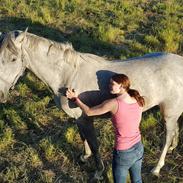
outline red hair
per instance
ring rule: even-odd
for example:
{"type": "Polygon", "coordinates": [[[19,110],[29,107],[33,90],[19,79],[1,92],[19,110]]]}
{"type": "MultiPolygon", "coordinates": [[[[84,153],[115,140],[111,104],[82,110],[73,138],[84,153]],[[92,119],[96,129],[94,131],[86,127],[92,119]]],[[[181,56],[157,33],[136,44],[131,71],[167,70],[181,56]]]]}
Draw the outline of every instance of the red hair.
{"type": "Polygon", "coordinates": [[[139,106],[143,107],[145,105],[145,101],[143,97],[140,95],[138,91],[134,89],[130,89],[130,81],[127,75],[123,74],[116,74],[112,76],[112,80],[118,83],[118,84],[122,84],[123,87],[131,97],[134,97],[137,101],[139,105],[139,106]]]}

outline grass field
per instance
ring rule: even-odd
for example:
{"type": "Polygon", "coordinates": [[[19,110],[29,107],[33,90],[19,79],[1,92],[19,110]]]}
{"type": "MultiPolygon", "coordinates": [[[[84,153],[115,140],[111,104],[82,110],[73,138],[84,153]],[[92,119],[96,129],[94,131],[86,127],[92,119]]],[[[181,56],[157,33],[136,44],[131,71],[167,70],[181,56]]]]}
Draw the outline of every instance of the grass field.
{"type": "MultiPolygon", "coordinates": [[[[183,55],[183,0],[69,0],[0,0],[0,32],[5,32],[17,29],[24,30],[29,26],[29,32],[60,42],[71,42],[76,51],[87,52],[102,56],[110,59],[124,59],[145,54],[147,53],[164,51],[183,55]]],[[[78,130],[73,120],[62,111],[56,108],[51,91],[38,79],[31,72],[27,71],[10,93],[8,103],[0,105],[0,182],[7,183],[86,183],[94,170],[94,163],[92,157],[87,164],[80,164],[77,160],[78,155],[82,152],[82,142],[79,136],[78,130]]],[[[142,174],[144,183],[183,183],[183,124],[180,119],[180,135],[178,147],[171,153],[167,154],[165,166],[161,170],[161,176],[158,178],[151,175],[150,171],[157,163],[166,134],[164,125],[158,108],[155,108],[143,114],[143,119],[141,125],[142,136],[145,149],[142,174]]],[[[112,176],[111,167],[113,139],[113,130],[111,122],[97,118],[95,121],[97,136],[100,143],[100,150],[105,166],[104,178],[103,183],[112,183],[112,176]]]]}

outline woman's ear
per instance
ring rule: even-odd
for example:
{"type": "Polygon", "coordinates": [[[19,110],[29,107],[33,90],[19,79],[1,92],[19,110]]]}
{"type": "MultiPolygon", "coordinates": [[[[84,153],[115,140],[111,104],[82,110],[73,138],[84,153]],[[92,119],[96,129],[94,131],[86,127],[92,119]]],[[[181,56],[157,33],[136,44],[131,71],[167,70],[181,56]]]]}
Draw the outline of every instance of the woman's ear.
{"type": "Polygon", "coordinates": [[[120,89],[124,89],[123,85],[121,83],[120,88],[120,89]]]}
{"type": "Polygon", "coordinates": [[[120,87],[120,89],[122,92],[126,91],[126,90],[123,86],[122,84],[120,87]]]}

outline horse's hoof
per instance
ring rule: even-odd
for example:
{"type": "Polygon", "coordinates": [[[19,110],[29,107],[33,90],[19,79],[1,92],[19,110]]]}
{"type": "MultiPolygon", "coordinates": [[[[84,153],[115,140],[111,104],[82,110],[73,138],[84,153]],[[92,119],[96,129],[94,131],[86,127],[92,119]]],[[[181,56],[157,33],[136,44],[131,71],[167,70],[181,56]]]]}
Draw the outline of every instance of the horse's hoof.
{"type": "Polygon", "coordinates": [[[79,160],[83,163],[85,163],[89,160],[87,159],[91,156],[81,154],[79,157],[79,160]]]}
{"type": "Polygon", "coordinates": [[[161,176],[160,175],[158,170],[157,172],[154,168],[153,170],[152,168],[151,173],[157,177],[161,176]]]}

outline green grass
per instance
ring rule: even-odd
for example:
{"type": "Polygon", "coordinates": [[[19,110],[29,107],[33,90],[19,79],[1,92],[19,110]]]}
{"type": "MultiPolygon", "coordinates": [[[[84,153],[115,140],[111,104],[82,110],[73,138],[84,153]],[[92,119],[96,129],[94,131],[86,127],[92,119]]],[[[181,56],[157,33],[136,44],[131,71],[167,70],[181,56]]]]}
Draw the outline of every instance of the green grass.
{"type": "MultiPolygon", "coordinates": [[[[183,55],[183,1],[179,0],[122,0],[68,0],[0,0],[0,31],[10,31],[16,29],[24,30],[29,26],[29,32],[60,42],[64,42],[69,41],[77,51],[87,52],[106,57],[109,59],[124,59],[156,51],[171,52],[183,55]]],[[[90,163],[82,164],[78,163],[77,158],[82,151],[83,145],[78,132],[76,124],[62,111],[56,108],[51,91],[38,79],[31,72],[27,71],[10,93],[8,103],[0,105],[0,182],[17,183],[21,182],[50,183],[58,182],[69,183],[86,183],[91,175],[93,170],[94,162],[91,157],[90,163]]],[[[161,176],[158,178],[151,176],[150,171],[157,163],[166,134],[163,120],[157,108],[148,112],[144,113],[141,125],[142,136],[145,149],[142,174],[144,182],[161,183],[179,183],[183,182],[182,156],[183,152],[183,131],[181,126],[180,133],[180,142],[173,154],[167,154],[165,166],[161,169],[161,176]]],[[[110,120],[99,119],[95,119],[95,124],[97,136],[100,143],[100,151],[105,165],[104,180],[100,182],[108,183],[112,183],[112,171],[111,166],[114,137],[113,128],[110,120]]]]}

